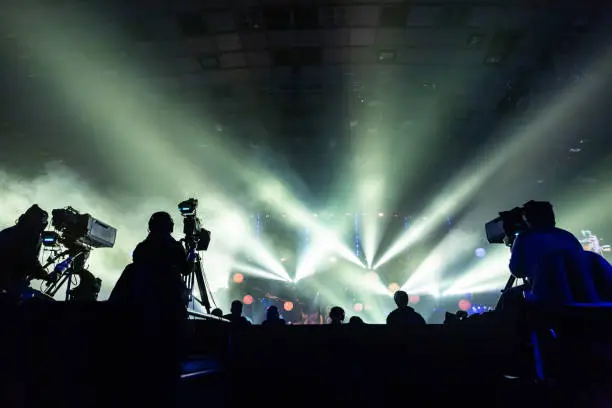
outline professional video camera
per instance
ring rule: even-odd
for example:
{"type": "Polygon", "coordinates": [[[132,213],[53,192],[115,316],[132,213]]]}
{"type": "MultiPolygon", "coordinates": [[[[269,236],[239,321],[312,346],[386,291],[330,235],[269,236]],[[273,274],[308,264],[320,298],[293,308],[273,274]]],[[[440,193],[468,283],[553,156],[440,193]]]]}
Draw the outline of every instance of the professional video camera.
{"type": "Polygon", "coordinates": [[[509,211],[504,211],[500,212],[498,217],[493,220],[486,223],[485,228],[488,242],[492,244],[505,244],[511,247],[517,235],[529,229],[528,220],[537,218],[537,213],[543,211],[552,211],[552,206],[550,202],[530,201],[520,207],[516,207],[509,211]]]}
{"type": "Polygon", "coordinates": [[[72,207],[67,207],[63,209],[56,209],[52,210],[52,226],[60,233],[48,232],[43,233],[43,243],[48,246],[53,246],[58,239],[62,244],[71,245],[77,245],[95,248],[112,248],[115,242],[117,230],[110,226],[94,218],[88,214],[81,214],[72,207]]]}
{"type": "Polygon", "coordinates": [[[42,235],[42,242],[45,247],[50,247],[55,256],[50,257],[46,267],[55,264],[54,269],[51,275],[52,279],[43,292],[47,295],[53,297],[65,282],[67,283],[66,300],[96,300],[101,287],[102,281],[85,268],[85,264],[92,249],[97,248],[113,248],[118,230],[98,220],[87,214],[82,214],[70,206],[65,208],[52,210],[52,225],[56,231],[45,231],[42,235]],[[71,289],[72,275],[79,275],[79,285],[71,289]]]}
{"type": "MultiPolygon", "coordinates": [[[[552,210],[552,204],[549,202],[531,200],[520,207],[516,207],[509,211],[504,211],[500,212],[498,217],[486,223],[485,228],[488,242],[492,244],[505,244],[511,248],[518,234],[530,229],[529,223],[537,222],[539,217],[554,214],[552,210]]],[[[507,295],[517,279],[512,275],[510,275],[496,308],[500,308],[506,299],[507,295]]]]}
{"type": "Polygon", "coordinates": [[[196,299],[206,310],[210,314],[211,308],[209,297],[209,290],[202,266],[199,251],[206,251],[209,246],[211,238],[211,232],[201,227],[201,222],[197,215],[198,200],[193,197],[179,203],[178,208],[183,217],[183,222],[184,226],[183,230],[185,237],[183,240],[189,261],[193,263],[192,271],[185,279],[185,284],[189,294],[188,305],[194,300],[193,294],[194,284],[197,283],[201,299],[196,299]]]}
{"type": "Polygon", "coordinates": [[[198,199],[191,198],[178,204],[178,207],[183,217],[183,222],[184,226],[183,230],[185,237],[187,243],[193,243],[197,244],[196,249],[198,251],[207,251],[211,238],[211,232],[201,227],[201,221],[197,216],[198,199]]]}

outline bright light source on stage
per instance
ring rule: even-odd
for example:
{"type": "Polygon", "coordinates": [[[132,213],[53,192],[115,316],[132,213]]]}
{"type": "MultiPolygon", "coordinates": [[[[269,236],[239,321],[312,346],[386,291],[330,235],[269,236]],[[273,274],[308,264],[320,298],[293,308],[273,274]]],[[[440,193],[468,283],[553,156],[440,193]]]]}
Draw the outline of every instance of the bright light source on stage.
{"type": "Polygon", "coordinates": [[[414,305],[418,304],[420,300],[420,296],[418,295],[409,295],[409,304],[413,304],[414,305]]]}
{"type": "Polygon", "coordinates": [[[244,280],[244,275],[240,273],[235,273],[233,277],[233,282],[238,284],[243,282],[244,280]]]}
{"type": "Polygon", "coordinates": [[[251,305],[252,304],[254,299],[253,298],[251,295],[245,295],[243,298],[243,304],[247,305],[251,305]]]}
{"type": "Polygon", "coordinates": [[[284,310],[288,312],[292,310],[293,310],[294,306],[293,302],[289,301],[286,301],[283,305],[284,310]]]}
{"type": "Polygon", "coordinates": [[[484,258],[486,255],[486,250],[483,248],[477,248],[474,253],[475,253],[475,256],[479,258],[484,258]]]}
{"type": "Polygon", "coordinates": [[[363,304],[361,303],[355,303],[354,306],[354,311],[358,313],[362,312],[364,308],[363,304]]]}
{"type": "Polygon", "coordinates": [[[391,294],[396,294],[394,293],[401,289],[398,283],[393,282],[388,285],[388,289],[391,294]]]}
{"type": "Polygon", "coordinates": [[[368,271],[370,272],[366,273],[365,278],[368,282],[373,282],[378,280],[379,278],[378,274],[374,271],[368,271]]]}
{"type": "Polygon", "coordinates": [[[288,260],[287,259],[283,257],[284,258],[280,258],[280,260],[283,264],[284,263],[288,260]]]}
{"type": "Polygon", "coordinates": [[[280,276],[267,270],[244,263],[237,262],[233,264],[233,270],[239,270],[241,274],[245,274],[271,280],[289,281],[291,280],[286,272],[284,274],[288,276],[280,276]]]}
{"type": "Polygon", "coordinates": [[[384,213],[383,212],[379,212],[378,215],[380,217],[384,217],[384,213]]]}
{"type": "Polygon", "coordinates": [[[458,306],[460,310],[464,311],[468,311],[471,307],[471,303],[470,301],[466,299],[463,299],[458,302],[458,306]]]}

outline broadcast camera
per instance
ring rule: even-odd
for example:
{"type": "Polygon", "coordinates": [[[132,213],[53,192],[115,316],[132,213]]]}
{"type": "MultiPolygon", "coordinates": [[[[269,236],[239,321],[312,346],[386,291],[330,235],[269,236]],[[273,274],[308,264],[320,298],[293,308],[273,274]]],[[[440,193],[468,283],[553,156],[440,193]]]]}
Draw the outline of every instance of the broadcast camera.
{"type": "Polygon", "coordinates": [[[209,246],[211,238],[211,232],[201,227],[201,222],[199,218],[197,218],[197,213],[198,199],[190,198],[178,204],[178,208],[183,217],[184,232],[186,241],[189,244],[196,244],[196,251],[206,251],[209,246]]]}
{"type": "Polygon", "coordinates": [[[209,297],[210,291],[202,268],[200,255],[198,251],[206,251],[209,246],[211,238],[211,232],[201,227],[201,222],[197,215],[198,200],[194,198],[190,198],[178,204],[178,208],[183,217],[183,222],[184,226],[183,231],[185,235],[184,241],[188,259],[193,264],[192,271],[185,279],[185,284],[189,294],[188,298],[187,305],[196,299],[210,314],[211,308],[209,297]],[[197,299],[193,294],[194,287],[196,282],[201,299],[197,299]]]}
{"type": "Polygon", "coordinates": [[[44,291],[48,296],[54,296],[62,285],[66,282],[67,286],[66,300],[96,300],[101,287],[101,280],[85,269],[85,263],[92,248],[113,248],[118,230],[86,214],[82,214],[70,206],[65,208],[52,210],[52,225],[56,231],[45,231],[42,235],[42,242],[45,247],[53,248],[55,255],[50,258],[46,266],[55,264],[54,271],[50,274],[53,278],[44,291]],[[72,274],[80,277],[79,285],[71,289],[72,274]]]}
{"type": "MultiPolygon", "coordinates": [[[[512,247],[517,236],[521,233],[531,229],[534,226],[554,226],[554,214],[551,202],[535,201],[531,200],[520,207],[516,207],[509,211],[500,212],[498,217],[493,220],[486,223],[485,228],[488,242],[492,244],[505,244],[510,247],[512,247]]],[[[515,276],[511,275],[503,290],[496,309],[500,309],[505,304],[512,300],[512,288],[516,280],[515,276]]]]}
{"type": "Polygon", "coordinates": [[[530,229],[529,222],[537,221],[538,217],[543,213],[552,213],[552,206],[550,202],[541,202],[532,200],[520,207],[516,207],[512,210],[500,212],[498,217],[493,220],[486,223],[485,228],[488,242],[492,244],[505,244],[511,247],[518,234],[530,229]]]}
{"type": "Polygon", "coordinates": [[[72,245],[76,245],[94,248],[112,248],[115,242],[117,230],[110,226],[94,218],[88,214],[81,214],[71,206],[64,209],[56,209],[52,210],[52,226],[60,233],[52,232],[47,232],[43,233],[43,245],[52,246],[58,241],[67,246],[72,245]]]}

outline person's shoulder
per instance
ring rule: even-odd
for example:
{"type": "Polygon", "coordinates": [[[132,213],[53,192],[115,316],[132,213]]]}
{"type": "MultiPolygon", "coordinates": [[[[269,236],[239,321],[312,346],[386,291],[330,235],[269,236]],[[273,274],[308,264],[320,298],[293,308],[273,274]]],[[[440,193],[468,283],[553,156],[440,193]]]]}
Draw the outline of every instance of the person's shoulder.
{"type": "Polygon", "coordinates": [[[575,239],[577,240],[577,238],[570,232],[566,230],[561,228],[556,227],[553,229],[553,233],[560,236],[564,236],[568,238],[575,239]]]}
{"type": "Polygon", "coordinates": [[[401,313],[399,309],[395,309],[389,313],[386,320],[387,320],[387,323],[397,320],[400,314],[401,313]]]}
{"type": "Polygon", "coordinates": [[[426,324],[426,321],[424,317],[419,313],[415,311],[413,313],[413,317],[417,323],[424,324],[426,324]]]}

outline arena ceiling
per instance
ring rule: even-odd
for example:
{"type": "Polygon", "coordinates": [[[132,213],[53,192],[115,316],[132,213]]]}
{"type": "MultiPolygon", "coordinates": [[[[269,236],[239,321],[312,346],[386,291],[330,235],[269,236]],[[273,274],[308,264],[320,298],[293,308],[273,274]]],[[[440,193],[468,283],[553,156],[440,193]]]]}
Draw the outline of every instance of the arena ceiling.
{"type": "MultiPolygon", "coordinates": [[[[273,155],[293,166],[310,190],[323,195],[344,161],[352,155],[351,143],[359,132],[383,139],[381,129],[402,138],[429,137],[410,133],[424,121],[437,120],[445,131],[437,132],[433,155],[425,165],[423,189],[432,188],[471,155],[474,147],[484,142],[501,121],[519,120],[529,113],[531,99],[549,97],[556,89],[572,81],[580,81],[580,67],[575,63],[584,54],[589,54],[603,33],[612,27],[597,1],[510,1],[506,0],[400,1],[223,1],[152,0],[104,2],[58,0],[41,2],[70,14],[76,24],[83,24],[77,17],[84,14],[102,21],[122,42],[108,49],[82,49],[82,53],[107,54],[118,60],[146,61],[138,80],[150,90],[149,98],[171,98],[179,106],[194,107],[210,120],[211,131],[227,135],[257,155],[273,155]]],[[[45,68],[32,64],[27,71],[4,63],[4,133],[12,136],[2,140],[2,149],[7,161],[23,161],[22,156],[9,153],[28,147],[37,161],[60,158],[86,171],[91,162],[82,159],[84,147],[65,125],[73,115],[48,101],[37,80],[45,75],[45,68]]],[[[6,32],[4,60],[27,59],[27,55],[17,54],[10,48],[11,32],[6,32]]],[[[575,146],[556,146],[557,153],[564,159],[575,146]]],[[[122,75],[110,66],[101,81],[122,75]]]]}

